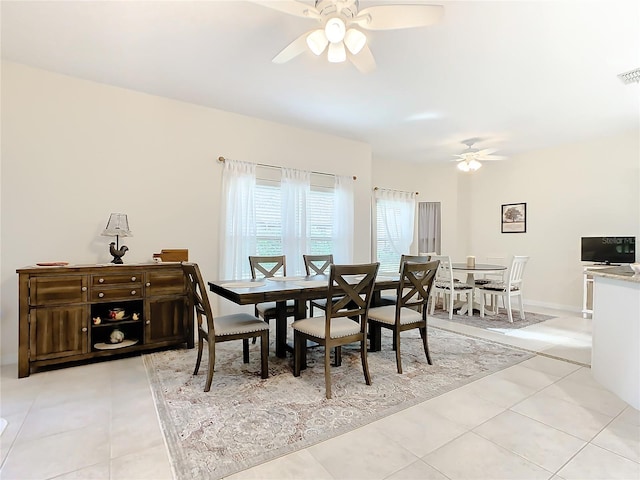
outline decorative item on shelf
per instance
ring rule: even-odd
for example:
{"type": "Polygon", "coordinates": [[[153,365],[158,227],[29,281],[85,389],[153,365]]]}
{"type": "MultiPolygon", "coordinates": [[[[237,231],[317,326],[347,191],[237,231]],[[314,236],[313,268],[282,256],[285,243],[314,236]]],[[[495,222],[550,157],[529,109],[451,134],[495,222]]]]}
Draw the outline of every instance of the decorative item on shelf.
{"type": "Polygon", "coordinates": [[[97,317],[93,317],[93,319],[92,320],[94,325],[100,325],[102,321],[100,316],[97,317]]]}
{"type": "Polygon", "coordinates": [[[115,308],[109,309],[109,315],[110,319],[115,320],[121,320],[125,318],[125,310],[121,308],[115,308]]]}
{"type": "Polygon", "coordinates": [[[111,333],[109,339],[111,344],[116,344],[121,343],[123,342],[125,337],[123,332],[117,329],[114,329],[111,333]]]}
{"type": "Polygon", "coordinates": [[[475,266],[475,256],[467,256],[467,267],[474,268],[475,266]]]}
{"type": "Polygon", "coordinates": [[[111,213],[106,227],[101,236],[116,236],[116,242],[110,242],[110,252],[113,257],[112,263],[117,264],[123,264],[122,258],[128,249],[124,244],[121,248],[119,245],[119,237],[129,237],[133,236],[131,231],[129,229],[128,219],[126,214],[118,213],[111,213]]]}
{"type": "Polygon", "coordinates": [[[136,321],[139,320],[140,316],[139,318],[139,313],[133,313],[132,318],[132,320],[136,321]]]}

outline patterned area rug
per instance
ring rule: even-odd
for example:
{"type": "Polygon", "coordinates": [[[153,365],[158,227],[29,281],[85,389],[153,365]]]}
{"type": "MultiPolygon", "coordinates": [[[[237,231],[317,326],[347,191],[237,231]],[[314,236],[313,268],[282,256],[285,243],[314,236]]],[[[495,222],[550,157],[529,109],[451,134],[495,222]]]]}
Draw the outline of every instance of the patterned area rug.
{"type": "MultiPolygon", "coordinates": [[[[397,374],[390,336],[383,331],[382,351],[368,354],[372,385],[368,387],[364,381],[359,351],[356,347],[343,347],[343,366],[332,369],[333,398],[327,401],[325,394],[322,348],[309,348],[308,367],[297,379],[292,373],[292,358],[280,359],[271,354],[269,358],[269,379],[260,379],[259,345],[251,345],[250,364],[242,364],[241,342],[218,343],[216,350],[216,371],[210,393],[203,392],[206,374],[206,367],[196,376],[191,375],[195,364],[196,350],[172,350],[145,355],[144,359],[162,427],[169,449],[175,478],[181,480],[197,478],[220,478],[328,439],[456,388],[462,385],[530,358],[532,354],[495,343],[473,338],[434,328],[429,329],[430,349],[434,365],[427,364],[419,335],[414,331],[404,333],[402,339],[403,375],[397,374]]],[[[202,364],[206,366],[206,347],[202,364]]]]}
{"type": "Polygon", "coordinates": [[[521,320],[519,310],[512,310],[513,322],[510,324],[506,310],[507,309],[501,308],[499,313],[495,315],[485,314],[485,318],[481,318],[478,311],[474,311],[473,317],[469,317],[468,314],[460,315],[454,310],[453,318],[450,320],[448,312],[436,307],[433,316],[437,318],[489,330],[500,331],[518,329],[539,323],[556,317],[555,316],[534,313],[525,311],[525,319],[521,320]]]}

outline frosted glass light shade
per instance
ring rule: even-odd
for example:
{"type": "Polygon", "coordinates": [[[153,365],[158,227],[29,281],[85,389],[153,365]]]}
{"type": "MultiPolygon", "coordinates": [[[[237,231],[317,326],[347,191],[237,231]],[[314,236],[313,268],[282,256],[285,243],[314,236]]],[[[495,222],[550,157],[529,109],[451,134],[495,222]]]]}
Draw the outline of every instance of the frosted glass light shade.
{"type": "Polygon", "coordinates": [[[338,43],[330,43],[328,51],[328,61],[334,63],[338,63],[346,61],[346,50],[343,42],[338,43]]]}
{"type": "Polygon", "coordinates": [[[482,165],[479,161],[478,161],[474,159],[470,160],[465,160],[458,163],[457,168],[462,171],[464,172],[475,171],[479,169],[482,165]]]}
{"type": "Polygon", "coordinates": [[[346,46],[353,55],[355,55],[359,53],[365,45],[367,40],[366,36],[358,30],[351,28],[345,33],[344,42],[346,46]]]}
{"type": "Polygon", "coordinates": [[[111,213],[107,224],[104,231],[100,234],[103,236],[110,236],[129,237],[133,236],[131,231],[129,229],[128,219],[126,214],[118,213],[111,213]]]}
{"type": "Polygon", "coordinates": [[[327,46],[329,42],[323,29],[318,29],[309,34],[306,39],[307,44],[310,50],[317,56],[323,53],[327,46]]]}
{"type": "Polygon", "coordinates": [[[325,25],[325,33],[327,38],[331,43],[335,43],[342,42],[345,36],[346,27],[344,22],[338,17],[333,17],[328,20],[325,25]]]}

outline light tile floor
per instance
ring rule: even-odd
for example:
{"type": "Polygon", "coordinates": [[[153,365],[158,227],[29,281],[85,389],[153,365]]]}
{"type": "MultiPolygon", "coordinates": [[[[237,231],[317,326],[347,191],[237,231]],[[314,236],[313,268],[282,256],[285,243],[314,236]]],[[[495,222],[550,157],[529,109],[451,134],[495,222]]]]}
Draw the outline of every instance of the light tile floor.
{"type": "MultiPolygon", "coordinates": [[[[229,479],[532,479],[575,480],[602,479],[640,479],[640,413],[594,382],[590,372],[591,322],[573,314],[530,308],[533,312],[557,314],[557,318],[519,330],[490,332],[433,318],[433,325],[527,349],[539,354],[524,362],[346,434],[236,474],[229,479]]],[[[9,422],[0,439],[0,479],[169,479],[173,477],[164,441],[157,419],[147,377],[140,356],[126,359],[43,372],[18,380],[16,365],[2,366],[0,380],[0,415],[9,422]]]]}

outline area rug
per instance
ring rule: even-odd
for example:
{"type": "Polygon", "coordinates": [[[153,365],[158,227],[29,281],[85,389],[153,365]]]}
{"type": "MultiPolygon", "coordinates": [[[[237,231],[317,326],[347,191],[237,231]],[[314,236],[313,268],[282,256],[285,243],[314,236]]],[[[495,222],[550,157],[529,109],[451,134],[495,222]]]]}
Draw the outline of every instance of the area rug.
{"type": "Polygon", "coordinates": [[[280,359],[271,354],[269,358],[269,379],[260,379],[259,345],[251,345],[250,364],[242,364],[241,341],[218,344],[216,350],[216,369],[210,393],[203,392],[206,374],[206,367],[196,376],[192,375],[197,349],[156,352],[144,357],[161,425],[167,442],[175,478],[181,480],[197,478],[217,479],[326,440],[456,388],[531,357],[530,353],[495,343],[430,327],[429,339],[433,365],[428,366],[418,332],[404,332],[402,339],[403,375],[398,375],[390,336],[383,331],[382,351],[368,354],[372,385],[365,385],[358,347],[343,347],[342,366],[331,368],[333,399],[325,399],[325,391],[322,347],[308,350],[308,368],[297,378],[292,375],[292,358],[280,359]]]}
{"type": "Polygon", "coordinates": [[[474,312],[473,316],[469,317],[466,313],[462,315],[457,313],[454,309],[453,319],[449,319],[449,312],[435,307],[433,317],[488,330],[499,331],[518,329],[539,323],[556,317],[553,316],[535,313],[525,311],[525,319],[521,320],[519,310],[512,310],[513,323],[510,323],[508,317],[506,309],[501,308],[498,314],[494,315],[485,314],[484,318],[480,317],[479,312],[474,312]]]}

